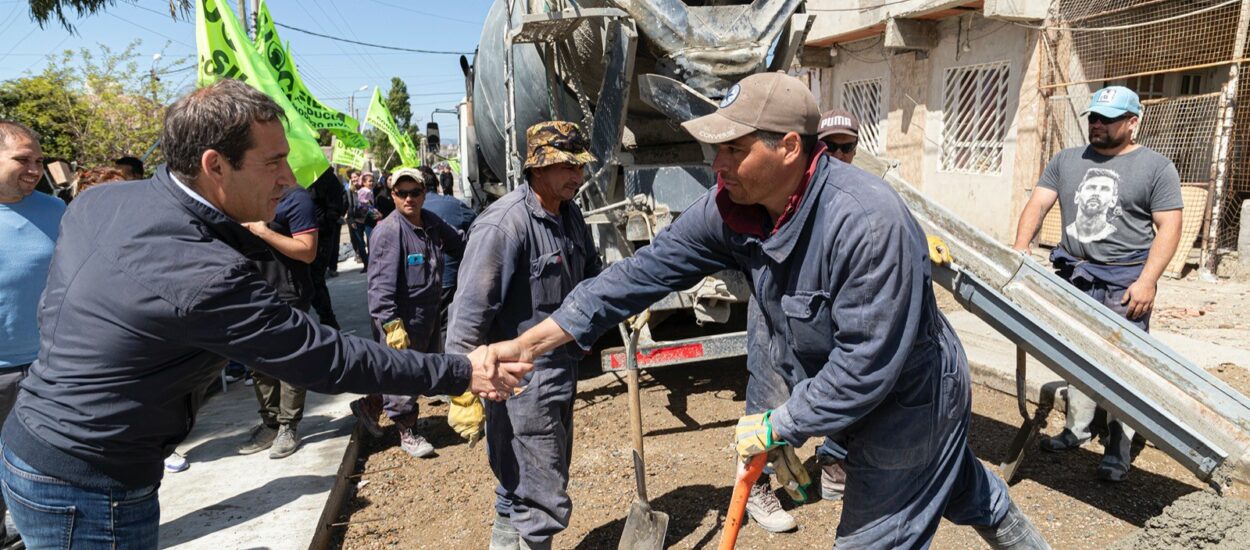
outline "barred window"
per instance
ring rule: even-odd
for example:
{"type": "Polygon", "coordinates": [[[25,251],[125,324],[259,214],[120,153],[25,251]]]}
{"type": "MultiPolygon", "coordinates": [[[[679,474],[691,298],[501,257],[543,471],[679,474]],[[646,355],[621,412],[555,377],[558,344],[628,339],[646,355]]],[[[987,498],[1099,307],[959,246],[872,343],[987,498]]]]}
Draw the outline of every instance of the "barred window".
{"type": "Polygon", "coordinates": [[[859,140],[860,146],[870,153],[879,156],[884,150],[884,142],[879,123],[881,108],[883,78],[853,81],[844,83],[842,93],[842,105],[844,109],[852,113],[860,123],[859,140]]]}
{"type": "Polygon", "coordinates": [[[1004,143],[1007,130],[1007,93],[1009,82],[1009,62],[1001,62],[949,68],[944,71],[943,131],[941,153],[941,171],[979,174],[997,174],[1001,172],[1004,143]]]}

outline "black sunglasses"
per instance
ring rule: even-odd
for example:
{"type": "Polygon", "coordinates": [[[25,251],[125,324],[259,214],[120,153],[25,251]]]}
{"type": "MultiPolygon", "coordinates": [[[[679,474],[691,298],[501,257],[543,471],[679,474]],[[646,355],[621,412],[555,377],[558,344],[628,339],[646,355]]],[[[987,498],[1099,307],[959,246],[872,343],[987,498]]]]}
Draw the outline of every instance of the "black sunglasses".
{"type": "Polygon", "coordinates": [[[1088,118],[1090,123],[1098,122],[1105,126],[1119,122],[1128,118],[1133,115],[1127,113],[1117,117],[1112,118],[1096,113],[1089,113],[1088,118]]]}
{"type": "Polygon", "coordinates": [[[423,196],[425,192],[425,188],[415,188],[411,190],[395,190],[391,193],[398,198],[402,199],[406,199],[410,197],[418,197],[423,196]]]}
{"type": "Polygon", "coordinates": [[[843,144],[837,144],[827,141],[824,142],[830,153],[837,151],[839,151],[845,154],[850,153],[856,149],[858,145],[858,140],[843,144]]]}

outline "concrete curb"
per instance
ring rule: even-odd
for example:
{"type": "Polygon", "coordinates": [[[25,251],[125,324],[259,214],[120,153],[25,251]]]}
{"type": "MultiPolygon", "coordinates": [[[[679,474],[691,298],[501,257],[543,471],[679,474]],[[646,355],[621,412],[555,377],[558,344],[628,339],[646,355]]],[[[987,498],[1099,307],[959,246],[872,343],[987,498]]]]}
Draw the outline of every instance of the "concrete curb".
{"type": "Polygon", "coordinates": [[[309,546],[309,550],[324,550],[329,548],[339,515],[352,493],[351,486],[355,472],[364,433],[361,424],[356,423],[344,452],[343,459],[337,472],[335,481],[328,496],[313,537],[309,546]]]}

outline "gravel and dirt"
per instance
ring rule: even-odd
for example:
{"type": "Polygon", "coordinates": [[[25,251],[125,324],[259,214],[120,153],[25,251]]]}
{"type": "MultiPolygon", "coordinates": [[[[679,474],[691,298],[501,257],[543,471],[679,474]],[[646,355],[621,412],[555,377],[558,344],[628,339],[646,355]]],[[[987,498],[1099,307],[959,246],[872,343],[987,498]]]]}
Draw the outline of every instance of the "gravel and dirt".
{"type": "MultiPolygon", "coordinates": [[[[1093,473],[1103,448],[1096,441],[1067,455],[1030,452],[1010,493],[1055,548],[1106,548],[1119,543],[1121,548],[1246,548],[1248,527],[1235,525],[1250,520],[1249,508],[1243,500],[1215,500],[1192,475],[1158,450],[1148,446],[1141,453],[1128,480],[1117,485],[1098,482],[1093,473]]],[[[423,403],[421,431],[439,451],[434,458],[412,459],[397,448],[398,436],[390,428],[383,440],[367,441],[358,466],[360,483],[339,521],[349,523],[336,534],[341,548],[485,548],[493,515],[493,481],[482,444],[471,449],[446,426],[446,405],[423,403]]],[[[716,544],[730,496],[734,469],[732,444],[733,425],[742,413],[745,372],[740,361],[724,361],[700,366],[659,369],[643,373],[642,399],[647,451],[647,485],[654,507],[671,515],[667,543],[673,548],[711,548],[716,544]]],[[[626,391],[623,379],[614,374],[600,374],[593,368],[583,370],[575,411],[575,445],[570,488],[575,507],[570,527],[556,538],[555,548],[615,548],[634,495],[626,391]]],[[[1227,281],[1214,285],[1191,278],[1163,283],[1153,327],[1246,349],[1250,283],[1227,281]]],[[[796,533],[767,534],[752,523],[743,528],[737,547],[748,549],[831,548],[841,503],[819,502],[795,506],[782,493],[781,500],[801,524],[796,533]]],[[[977,455],[995,471],[1020,423],[1015,398],[976,385],[970,442],[977,455]]],[[[971,528],[942,523],[934,542],[934,548],[986,548],[971,528]]],[[[1228,365],[1216,374],[1244,392],[1250,388],[1250,354],[1245,363],[1228,365]]],[[[1062,427],[1062,413],[1052,413],[1044,432],[1057,433],[1062,427]]],[[[798,451],[816,474],[811,443],[798,451]]],[[[1228,493],[1244,499],[1245,489],[1234,486],[1228,493]]],[[[944,308],[955,307],[949,296],[941,300],[944,308]]]]}

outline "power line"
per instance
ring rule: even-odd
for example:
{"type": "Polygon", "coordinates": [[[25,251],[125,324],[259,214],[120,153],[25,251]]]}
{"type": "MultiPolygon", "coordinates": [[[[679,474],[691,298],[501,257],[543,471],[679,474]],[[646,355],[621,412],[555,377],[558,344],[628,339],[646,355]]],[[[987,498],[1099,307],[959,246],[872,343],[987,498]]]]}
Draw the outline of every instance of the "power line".
{"type": "Polygon", "coordinates": [[[452,55],[472,55],[473,52],[427,50],[384,45],[370,43],[346,39],[310,31],[304,29],[281,23],[275,21],[275,25],[283,28],[310,35],[347,43],[390,50],[429,54],[452,55]]]}
{"type": "Polygon", "coordinates": [[[403,6],[388,3],[377,0],[371,0],[373,3],[422,15],[427,17],[462,23],[480,27],[481,22],[470,21],[466,20],[453,18],[433,13],[421,11],[403,6]]]}

